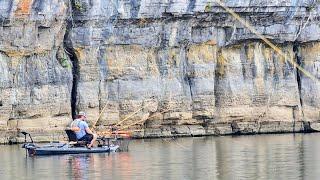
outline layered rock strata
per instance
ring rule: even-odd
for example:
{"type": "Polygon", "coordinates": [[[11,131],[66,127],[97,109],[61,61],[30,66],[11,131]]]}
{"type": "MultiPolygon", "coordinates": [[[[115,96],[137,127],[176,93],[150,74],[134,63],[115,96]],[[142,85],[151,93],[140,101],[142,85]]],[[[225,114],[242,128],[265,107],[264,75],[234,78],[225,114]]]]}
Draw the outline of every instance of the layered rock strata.
{"type": "Polygon", "coordinates": [[[18,1],[6,1],[0,1],[0,125],[2,141],[7,141],[14,137],[20,129],[44,134],[54,130],[63,128],[70,118],[70,99],[72,83],[72,68],[68,55],[64,52],[63,42],[66,29],[66,20],[68,13],[68,4],[63,0],[41,1],[24,0],[18,1]]]}
{"type": "Polygon", "coordinates": [[[314,80],[298,70],[292,62],[298,63],[319,80],[320,43],[319,2],[311,0],[287,1],[262,1],[227,0],[225,4],[247,21],[259,32],[276,44],[286,56],[281,56],[235,19],[214,1],[204,0],[130,0],[126,1],[114,0],[99,0],[95,1],[81,0],[48,0],[0,1],[1,22],[0,47],[0,84],[0,125],[3,130],[27,129],[38,132],[62,129],[77,111],[86,111],[91,122],[97,121],[100,131],[130,116],[124,126],[140,121],[137,125],[130,126],[138,137],[241,134],[309,131],[317,128],[320,117],[319,81],[314,80]]]}

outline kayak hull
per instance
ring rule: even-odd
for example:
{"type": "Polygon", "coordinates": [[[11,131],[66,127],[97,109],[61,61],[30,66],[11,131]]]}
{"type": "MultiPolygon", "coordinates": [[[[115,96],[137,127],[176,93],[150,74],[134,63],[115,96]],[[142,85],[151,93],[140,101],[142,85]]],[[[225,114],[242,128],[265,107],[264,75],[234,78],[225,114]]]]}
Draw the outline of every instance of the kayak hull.
{"type": "Polygon", "coordinates": [[[74,154],[78,154],[97,153],[105,153],[114,152],[118,150],[119,146],[115,145],[98,147],[93,148],[89,149],[85,147],[72,147],[67,144],[62,144],[64,145],[58,144],[53,144],[42,146],[37,146],[34,144],[26,144],[25,143],[24,148],[27,149],[29,156],[36,156],[55,155],[74,154]]]}

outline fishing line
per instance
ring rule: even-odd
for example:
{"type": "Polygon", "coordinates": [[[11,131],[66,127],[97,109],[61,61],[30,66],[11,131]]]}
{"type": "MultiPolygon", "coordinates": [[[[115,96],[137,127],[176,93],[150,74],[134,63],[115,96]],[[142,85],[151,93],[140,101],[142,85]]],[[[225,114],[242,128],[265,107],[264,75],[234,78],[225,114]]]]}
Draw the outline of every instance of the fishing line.
{"type": "Polygon", "coordinates": [[[96,125],[102,115],[102,114],[105,110],[108,104],[107,102],[106,104],[100,113],[97,119],[92,126],[92,127],[96,127],[96,125]]]}
{"type": "MultiPolygon", "coordinates": [[[[154,113],[154,114],[145,119],[140,120],[128,125],[121,128],[118,130],[123,130],[128,128],[132,126],[146,121],[153,117],[154,117],[158,114],[156,113],[154,113]]],[[[170,111],[171,110],[165,110],[160,112],[158,112],[162,114],[163,113],[170,111]]]]}
{"type": "MultiPolygon", "coordinates": [[[[143,105],[141,108],[136,111],[125,118],[119,122],[114,126],[116,126],[120,125],[127,120],[139,112],[144,109],[144,107],[143,105]]],[[[144,106],[150,106],[149,105],[153,102],[149,102],[149,103],[144,106]]]]}

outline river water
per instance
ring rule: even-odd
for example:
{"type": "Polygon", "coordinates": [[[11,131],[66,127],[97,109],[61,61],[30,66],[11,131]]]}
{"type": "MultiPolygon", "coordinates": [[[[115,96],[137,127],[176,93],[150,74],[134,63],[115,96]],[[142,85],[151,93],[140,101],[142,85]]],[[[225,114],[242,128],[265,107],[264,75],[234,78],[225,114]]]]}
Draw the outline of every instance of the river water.
{"type": "Polygon", "coordinates": [[[0,162],[0,179],[76,179],[132,179],[143,180],[150,179],[154,180],[159,179],[319,179],[320,175],[320,134],[286,134],[284,135],[272,135],[209,137],[169,139],[159,139],[133,140],[130,144],[128,152],[120,152],[108,154],[91,154],[36,157],[25,157],[25,151],[19,145],[9,146],[0,146],[1,157],[0,162]]]}

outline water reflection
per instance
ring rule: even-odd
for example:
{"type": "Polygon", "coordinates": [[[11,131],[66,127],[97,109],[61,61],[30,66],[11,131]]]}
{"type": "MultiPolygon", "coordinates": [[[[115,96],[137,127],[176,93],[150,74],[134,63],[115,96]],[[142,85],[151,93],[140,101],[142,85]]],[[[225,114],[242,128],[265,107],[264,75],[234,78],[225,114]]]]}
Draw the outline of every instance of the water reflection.
{"type": "Polygon", "coordinates": [[[73,155],[67,158],[67,169],[69,169],[70,170],[66,172],[69,172],[68,176],[73,177],[77,180],[79,179],[88,178],[88,173],[89,167],[93,166],[94,164],[94,160],[92,155],[87,155],[83,156],[77,155],[73,155]]]}
{"type": "Polygon", "coordinates": [[[272,135],[229,137],[214,137],[171,139],[137,140],[131,143],[129,152],[105,154],[70,155],[58,156],[36,157],[25,157],[24,150],[17,146],[0,146],[3,156],[0,162],[0,171],[1,179],[58,179],[56,177],[71,179],[317,179],[320,174],[320,156],[318,152],[320,148],[319,138],[320,134],[308,134],[304,135],[300,134],[295,135],[290,134],[286,135],[272,135]]]}

